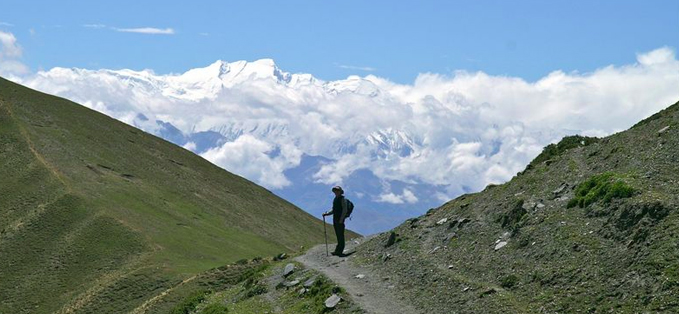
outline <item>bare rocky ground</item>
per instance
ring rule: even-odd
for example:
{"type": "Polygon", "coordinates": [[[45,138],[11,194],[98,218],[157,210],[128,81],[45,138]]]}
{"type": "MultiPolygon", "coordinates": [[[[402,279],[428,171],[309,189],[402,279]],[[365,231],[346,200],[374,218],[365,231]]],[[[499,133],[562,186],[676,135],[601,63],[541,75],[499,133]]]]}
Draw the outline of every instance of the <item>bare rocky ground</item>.
{"type": "MultiPolygon", "coordinates": [[[[355,256],[351,255],[345,257],[327,256],[324,244],[312,248],[305,254],[294,259],[310,268],[322,273],[335,283],[345,289],[355,303],[362,309],[368,313],[383,314],[416,314],[421,312],[396,295],[396,286],[389,277],[384,277],[379,275],[371,269],[361,266],[354,262],[355,256]]],[[[346,252],[353,252],[358,245],[368,239],[360,238],[347,242],[346,252]]],[[[334,244],[329,248],[332,250],[334,244]]]]}

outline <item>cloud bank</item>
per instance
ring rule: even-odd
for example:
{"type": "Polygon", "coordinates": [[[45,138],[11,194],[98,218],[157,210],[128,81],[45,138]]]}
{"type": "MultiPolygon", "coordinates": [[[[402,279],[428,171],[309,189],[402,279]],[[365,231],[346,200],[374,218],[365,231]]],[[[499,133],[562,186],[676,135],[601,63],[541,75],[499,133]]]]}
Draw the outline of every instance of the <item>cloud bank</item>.
{"type": "MultiPolygon", "coordinates": [[[[292,74],[282,71],[270,60],[227,62],[219,61],[205,68],[193,69],[181,74],[157,75],[151,71],[66,69],[56,68],[23,78],[21,83],[45,92],[68,98],[157,135],[161,128],[156,119],[171,124],[186,135],[212,131],[221,134],[224,140],[202,151],[194,141],[184,145],[212,162],[269,188],[278,189],[293,184],[283,172],[299,166],[304,155],[325,157],[328,161],[309,174],[309,180],[331,185],[340,184],[356,171],[367,168],[383,181],[397,180],[406,184],[427,184],[442,187],[444,192],[435,196],[440,199],[483,188],[486,184],[504,182],[517,173],[548,144],[570,134],[602,136],[626,129],[638,121],[679,100],[679,63],[672,48],[665,47],[637,55],[636,62],[621,66],[606,66],[589,73],[555,71],[534,82],[508,76],[495,76],[480,72],[455,71],[449,74],[423,73],[411,84],[400,84],[372,75],[325,82],[307,74],[292,74]],[[138,119],[141,113],[149,119],[138,119]]],[[[373,196],[375,201],[396,204],[415,203],[422,198],[411,189],[389,190],[373,196]]]]}

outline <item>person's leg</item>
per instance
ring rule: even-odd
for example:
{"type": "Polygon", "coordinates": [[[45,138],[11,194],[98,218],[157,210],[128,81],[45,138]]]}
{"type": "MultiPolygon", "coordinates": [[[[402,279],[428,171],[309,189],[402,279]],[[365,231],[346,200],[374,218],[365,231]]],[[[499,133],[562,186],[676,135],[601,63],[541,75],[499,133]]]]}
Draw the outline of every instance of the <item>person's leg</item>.
{"type": "Polygon", "coordinates": [[[345,239],[344,234],[345,228],[345,224],[341,224],[339,223],[334,225],[337,241],[337,245],[334,252],[338,255],[342,254],[345,246],[345,239]]]}

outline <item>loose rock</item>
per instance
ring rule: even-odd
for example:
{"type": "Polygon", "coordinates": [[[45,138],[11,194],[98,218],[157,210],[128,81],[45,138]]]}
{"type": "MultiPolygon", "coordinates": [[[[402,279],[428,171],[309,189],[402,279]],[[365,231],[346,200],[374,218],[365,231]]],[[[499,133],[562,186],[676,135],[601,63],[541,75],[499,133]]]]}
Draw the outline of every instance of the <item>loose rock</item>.
{"type": "Polygon", "coordinates": [[[384,248],[392,246],[395,243],[396,239],[396,234],[395,232],[391,232],[389,236],[388,240],[384,248]]]}
{"type": "Polygon", "coordinates": [[[382,259],[384,260],[382,261],[386,261],[391,258],[391,254],[388,253],[384,255],[382,259]]]}
{"type": "Polygon", "coordinates": [[[444,218],[436,222],[436,225],[442,225],[448,221],[448,218],[444,218]]]}
{"type": "Polygon", "coordinates": [[[565,191],[565,190],[568,186],[568,184],[564,183],[562,183],[558,188],[551,192],[553,193],[555,197],[559,195],[560,194],[565,191]]]}
{"type": "Polygon", "coordinates": [[[341,297],[335,294],[334,294],[330,296],[330,297],[326,299],[324,303],[325,303],[326,308],[332,309],[336,307],[339,302],[341,301],[341,297]]]}
{"type": "Polygon", "coordinates": [[[293,287],[299,284],[301,282],[298,280],[292,280],[294,281],[285,282],[284,285],[289,288],[289,287],[293,287]]]}
{"type": "Polygon", "coordinates": [[[286,265],[283,274],[283,276],[286,277],[293,273],[295,268],[294,264],[290,263],[286,265]]]}
{"type": "Polygon", "coordinates": [[[316,278],[316,277],[312,278],[311,278],[304,282],[303,286],[306,288],[309,288],[313,286],[315,282],[316,278]]]}
{"type": "Polygon", "coordinates": [[[508,242],[506,241],[501,241],[496,244],[494,249],[497,251],[498,250],[502,248],[508,244],[508,242]]]}

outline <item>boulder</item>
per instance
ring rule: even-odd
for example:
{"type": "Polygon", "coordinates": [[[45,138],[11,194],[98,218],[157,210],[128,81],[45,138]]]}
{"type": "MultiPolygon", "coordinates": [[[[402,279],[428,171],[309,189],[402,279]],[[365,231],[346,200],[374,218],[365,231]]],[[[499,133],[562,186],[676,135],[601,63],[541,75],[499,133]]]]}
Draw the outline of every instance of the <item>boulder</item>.
{"type": "Polygon", "coordinates": [[[284,283],[284,286],[289,288],[292,287],[293,287],[299,284],[301,282],[298,280],[292,280],[294,281],[289,281],[284,283]]]}
{"type": "Polygon", "coordinates": [[[284,269],[283,276],[286,277],[293,273],[295,268],[294,264],[290,263],[286,265],[284,269]]]}
{"type": "Polygon", "coordinates": [[[396,234],[395,232],[391,232],[388,239],[386,245],[385,243],[385,247],[389,247],[393,245],[396,241],[396,234]]]}
{"type": "Polygon", "coordinates": [[[508,244],[508,242],[506,241],[501,241],[496,244],[494,249],[497,251],[498,250],[502,248],[508,244]]]}
{"type": "Polygon", "coordinates": [[[314,278],[311,278],[304,282],[303,285],[305,288],[309,288],[313,286],[316,280],[316,277],[312,277],[314,278]]]}
{"type": "Polygon", "coordinates": [[[340,297],[336,294],[334,294],[332,295],[326,299],[324,303],[326,308],[331,309],[335,308],[340,301],[341,301],[341,297],[340,297]]]}

